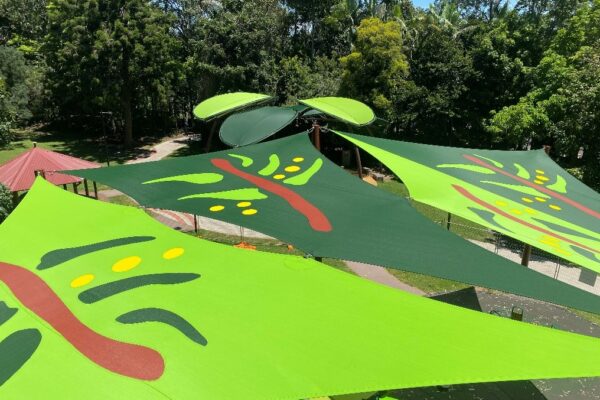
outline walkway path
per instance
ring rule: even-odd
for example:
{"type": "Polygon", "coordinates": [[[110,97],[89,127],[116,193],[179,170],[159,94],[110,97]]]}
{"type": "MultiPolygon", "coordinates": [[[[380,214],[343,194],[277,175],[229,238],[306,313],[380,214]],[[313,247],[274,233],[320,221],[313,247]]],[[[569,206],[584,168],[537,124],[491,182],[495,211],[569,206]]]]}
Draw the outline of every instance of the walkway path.
{"type": "Polygon", "coordinates": [[[424,291],[406,284],[402,282],[389,272],[385,268],[373,265],[357,262],[349,261],[345,261],[346,265],[355,273],[360,276],[367,279],[395,288],[417,295],[422,296],[426,294],[424,291]]]}

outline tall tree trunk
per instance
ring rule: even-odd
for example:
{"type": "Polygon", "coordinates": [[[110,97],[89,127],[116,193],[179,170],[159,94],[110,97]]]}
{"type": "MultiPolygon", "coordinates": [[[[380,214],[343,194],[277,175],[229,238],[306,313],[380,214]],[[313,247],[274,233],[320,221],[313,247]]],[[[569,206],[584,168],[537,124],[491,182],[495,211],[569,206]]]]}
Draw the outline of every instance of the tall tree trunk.
{"type": "Polygon", "coordinates": [[[130,72],[130,49],[125,45],[123,48],[123,59],[121,69],[122,86],[121,89],[121,104],[124,121],[124,142],[127,147],[132,146],[133,142],[133,129],[132,106],[132,90],[130,72]]]}

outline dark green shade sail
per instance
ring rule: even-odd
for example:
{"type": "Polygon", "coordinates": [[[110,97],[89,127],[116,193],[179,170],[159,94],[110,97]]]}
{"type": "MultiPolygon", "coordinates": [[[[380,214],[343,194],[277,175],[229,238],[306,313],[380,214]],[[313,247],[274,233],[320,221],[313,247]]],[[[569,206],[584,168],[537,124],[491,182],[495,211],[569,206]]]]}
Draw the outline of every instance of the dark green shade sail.
{"type": "Polygon", "coordinates": [[[594,271],[600,273],[600,195],[576,179],[550,159],[543,150],[529,151],[501,151],[443,147],[380,139],[337,132],[342,136],[370,153],[388,167],[406,183],[412,198],[470,220],[594,271]]]}
{"type": "Polygon", "coordinates": [[[293,122],[298,113],[292,108],[274,107],[262,107],[253,110],[237,113],[230,116],[225,120],[221,126],[219,135],[223,143],[233,147],[240,147],[260,142],[273,135],[293,122]]]}
{"type": "Polygon", "coordinates": [[[182,211],[230,222],[273,236],[313,255],[363,262],[415,272],[500,290],[593,312],[600,312],[600,297],[573,287],[502,258],[443,229],[417,212],[405,199],[382,191],[352,176],[332,163],[314,149],[305,133],[233,150],[148,163],[87,170],[72,171],[68,173],[104,183],[130,195],[143,206],[182,211]],[[208,173],[222,175],[223,179],[206,185],[165,179],[174,176],[208,173]]]}
{"type": "Polygon", "coordinates": [[[335,118],[354,125],[361,126],[371,124],[375,119],[375,115],[371,108],[359,101],[347,98],[339,97],[320,97],[318,98],[314,98],[302,100],[298,100],[303,104],[306,105],[323,113],[335,118]]]}
{"type": "Polygon", "coordinates": [[[229,93],[215,96],[205,100],[196,106],[193,111],[194,115],[201,120],[208,120],[239,109],[251,105],[263,102],[269,100],[271,97],[267,95],[255,93],[238,92],[234,93],[229,93]]]}
{"type": "Polygon", "coordinates": [[[0,228],[0,295],[6,304],[0,311],[11,319],[0,325],[0,399],[173,400],[201,399],[290,400],[391,389],[475,382],[593,376],[600,375],[600,340],[593,338],[480,313],[385,287],[301,257],[244,250],[205,241],[173,230],[152,219],[141,210],[101,202],[69,193],[38,178],[28,195],[0,228]],[[166,273],[202,276],[197,279],[170,285],[146,285],[85,305],[77,294],[124,279],[158,275],[166,273]],[[45,271],[34,268],[45,255],[59,248],[79,248],[120,238],[150,236],[156,239],[83,254],[45,271]],[[128,269],[115,268],[133,257],[139,262],[128,269]]]}

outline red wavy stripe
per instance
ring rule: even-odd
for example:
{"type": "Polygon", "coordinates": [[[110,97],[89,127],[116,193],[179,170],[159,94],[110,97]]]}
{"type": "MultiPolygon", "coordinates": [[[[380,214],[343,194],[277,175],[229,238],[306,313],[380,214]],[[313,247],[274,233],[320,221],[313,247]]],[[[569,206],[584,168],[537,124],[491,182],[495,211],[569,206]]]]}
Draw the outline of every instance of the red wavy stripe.
{"type": "Polygon", "coordinates": [[[453,188],[458,191],[461,195],[493,212],[520,224],[555,238],[577,246],[592,252],[600,253],[600,250],[594,249],[548,230],[535,225],[514,216],[496,207],[477,197],[461,186],[453,184],[453,188]]]}
{"type": "Polygon", "coordinates": [[[284,199],[297,211],[306,217],[310,225],[315,231],[328,232],[332,230],[331,224],[326,216],[316,207],[295,192],[283,186],[266,179],[249,174],[234,167],[228,160],[222,159],[212,159],[211,161],[214,166],[222,170],[237,176],[255,185],[260,188],[272,193],[284,199]]]}
{"type": "Polygon", "coordinates": [[[47,322],[80,352],[94,363],[113,372],[133,378],[144,380],[154,380],[160,378],[164,371],[164,361],[161,355],[156,351],[146,347],[117,341],[98,334],[82,323],[77,318],[45,282],[35,274],[25,268],[0,262],[0,281],[4,282],[23,305],[47,322]]]}
{"type": "Polygon", "coordinates": [[[574,207],[585,213],[594,217],[600,219],[600,213],[593,210],[567,197],[553,191],[543,186],[534,184],[527,180],[512,174],[500,168],[498,168],[476,157],[468,155],[463,155],[463,157],[473,162],[509,177],[523,184],[535,189],[574,207]]]}

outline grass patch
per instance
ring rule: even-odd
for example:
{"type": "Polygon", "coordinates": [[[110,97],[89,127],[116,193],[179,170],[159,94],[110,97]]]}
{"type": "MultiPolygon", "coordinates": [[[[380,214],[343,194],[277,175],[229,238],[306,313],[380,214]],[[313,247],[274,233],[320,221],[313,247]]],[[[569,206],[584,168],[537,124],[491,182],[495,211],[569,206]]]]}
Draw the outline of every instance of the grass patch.
{"type": "Polygon", "coordinates": [[[116,196],[108,198],[107,201],[111,203],[120,205],[137,207],[138,205],[134,200],[129,197],[125,195],[118,195],[120,196],[116,196]]]}

